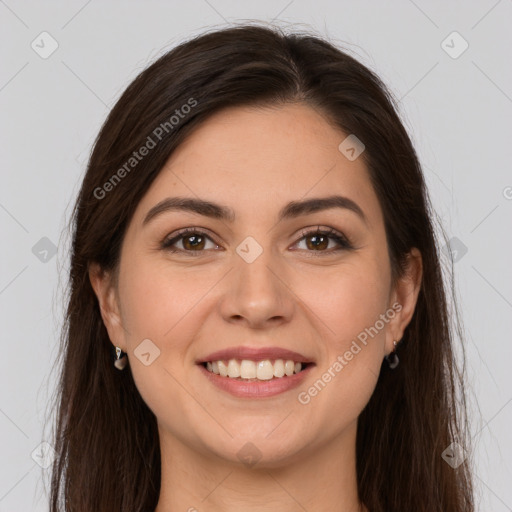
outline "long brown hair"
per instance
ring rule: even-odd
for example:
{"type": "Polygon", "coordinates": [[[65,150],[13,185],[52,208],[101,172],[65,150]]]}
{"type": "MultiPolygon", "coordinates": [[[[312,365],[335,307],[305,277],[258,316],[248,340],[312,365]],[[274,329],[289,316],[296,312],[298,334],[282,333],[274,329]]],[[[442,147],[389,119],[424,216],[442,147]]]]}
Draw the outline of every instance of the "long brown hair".
{"type": "Polygon", "coordinates": [[[327,120],[347,134],[355,134],[366,146],[363,155],[383,212],[393,278],[403,275],[406,254],[415,246],[422,252],[423,276],[416,309],[398,351],[400,365],[392,371],[384,361],[373,396],[359,417],[357,436],[357,475],[360,500],[373,512],[470,512],[474,510],[470,458],[454,469],[441,454],[455,441],[470,455],[464,373],[456,363],[454,341],[461,333],[459,316],[450,314],[447,291],[454,292],[453,280],[444,283],[440,244],[434,228],[435,214],[429,200],[420,164],[410,139],[399,117],[397,103],[376,74],[323,38],[302,32],[287,34],[280,28],[245,25],[203,33],[169,51],[137,76],[113,107],[96,140],[73,212],[72,225],[73,233],[65,325],[62,333],[53,446],[57,455],[52,468],[50,512],[139,512],[155,511],[160,489],[160,450],[156,419],[139,394],[128,366],[122,373],[113,367],[114,355],[87,272],[92,261],[109,271],[117,268],[122,240],[135,208],[175,148],[209,116],[228,106],[267,105],[301,102],[321,112],[327,120]],[[155,144],[142,159],[130,160],[151,139],[155,144]]]}

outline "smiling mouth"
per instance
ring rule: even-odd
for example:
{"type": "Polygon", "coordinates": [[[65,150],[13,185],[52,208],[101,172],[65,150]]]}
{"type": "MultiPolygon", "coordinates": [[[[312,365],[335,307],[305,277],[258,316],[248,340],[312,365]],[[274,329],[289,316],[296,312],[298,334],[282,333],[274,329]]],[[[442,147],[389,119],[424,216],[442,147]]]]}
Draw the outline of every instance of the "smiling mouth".
{"type": "Polygon", "coordinates": [[[243,360],[231,359],[227,361],[208,361],[201,364],[206,370],[221,377],[245,382],[262,381],[267,381],[290,377],[303,371],[314,363],[306,363],[296,362],[292,360],[278,359],[272,360],[268,359],[256,361],[244,359],[243,360]]]}

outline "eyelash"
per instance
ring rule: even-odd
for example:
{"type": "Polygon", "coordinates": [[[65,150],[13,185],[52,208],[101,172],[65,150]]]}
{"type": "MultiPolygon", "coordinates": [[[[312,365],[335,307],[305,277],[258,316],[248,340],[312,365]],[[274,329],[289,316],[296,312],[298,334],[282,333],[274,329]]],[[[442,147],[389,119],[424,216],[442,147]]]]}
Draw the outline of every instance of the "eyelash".
{"type": "MultiPolygon", "coordinates": [[[[321,235],[330,238],[338,243],[340,248],[322,251],[304,250],[311,253],[321,253],[310,256],[316,257],[325,254],[331,254],[341,252],[339,251],[354,249],[349,239],[345,236],[332,228],[326,229],[320,229],[319,225],[316,230],[305,230],[301,232],[299,240],[293,245],[295,245],[307,237],[321,235]]],[[[179,231],[176,235],[171,238],[166,238],[161,244],[161,249],[174,253],[182,253],[194,257],[200,256],[206,249],[194,251],[182,249],[177,249],[172,247],[176,242],[182,239],[187,235],[193,234],[203,236],[209,239],[217,245],[215,241],[205,232],[197,228],[186,228],[179,231]]]]}

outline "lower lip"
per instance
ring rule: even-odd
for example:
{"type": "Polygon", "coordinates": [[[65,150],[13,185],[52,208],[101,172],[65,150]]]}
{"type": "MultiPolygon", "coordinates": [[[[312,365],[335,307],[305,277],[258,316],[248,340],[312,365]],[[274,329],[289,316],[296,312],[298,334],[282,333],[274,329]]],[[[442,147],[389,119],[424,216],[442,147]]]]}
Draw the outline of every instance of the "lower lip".
{"type": "Polygon", "coordinates": [[[303,370],[297,374],[290,376],[286,376],[265,381],[256,381],[246,382],[227,377],[223,377],[207,370],[202,364],[198,365],[204,375],[216,386],[220,389],[229,393],[237,397],[246,398],[262,398],[274,396],[283,393],[299,386],[307,376],[314,365],[310,364],[303,370]]]}

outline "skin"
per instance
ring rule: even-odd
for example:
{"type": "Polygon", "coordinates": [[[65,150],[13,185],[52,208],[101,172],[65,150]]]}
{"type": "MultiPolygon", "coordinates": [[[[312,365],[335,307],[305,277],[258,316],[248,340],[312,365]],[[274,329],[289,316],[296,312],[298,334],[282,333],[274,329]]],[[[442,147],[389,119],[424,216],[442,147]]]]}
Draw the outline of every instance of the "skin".
{"type": "MultiPolygon", "coordinates": [[[[127,352],[134,380],[141,395],[157,418],[162,456],[161,492],[156,512],[309,511],[341,510],[348,512],[362,511],[357,494],[355,446],[357,419],[373,393],[384,356],[393,350],[393,340],[400,340],[414,312],[421,280],[421,256],[415,248],[410,253],[408,273],[393,286],[382,212],[362,157],[350,162],[337,148],[347,135],[330,125],[318,112],[302,103],[271,108],[229,108],[208,119],[176,150],[140,202],[128,228],[122,245],[118,280],[92,264],[89,275],[112,343],[127,352]],[[266,399],[235,398],[210,384],[194,362],[216,350],[242,345],[275,346],[296,350],[317,363],[303,386],[266,399]],[[396,301],[402,308],[307,405],[299,403],[297,394],[308,389],[349,348],[357,335],[374,324],[396,301]],[[160,200],[176,195],[205,199],[231,207],[237,215],[233,223],[182,211],[168,211],[143,226],[144,217],[160,200]],[[363,209],[367,224],[350,210],[335,208],[277,222],[277,213],[287,202],[336,194],[349,197],[363,209]],[[159,243],[187,226],[209,231],[197,257],[161,250],[159,243]],[[302,229],[315,230],[316,226],[335,229],[348,237],[355,248],[332,252],[339,245],[331,238],[316,249],[313,236],[301,237],[302,229]],[[252,236],[264,251],[252,264],[241,258],[235,249],[248,236],[252,236]],[[149,339],[160,349],[160,356],[146,367],[133,353],[143,339],[149,339]],[[261,457],[256,465],[248,468],[236,455],[248,441],[256,446],[261,457]]],[[[174,244],[175,249],[195,251],[189,235],[174,244]]]]}

